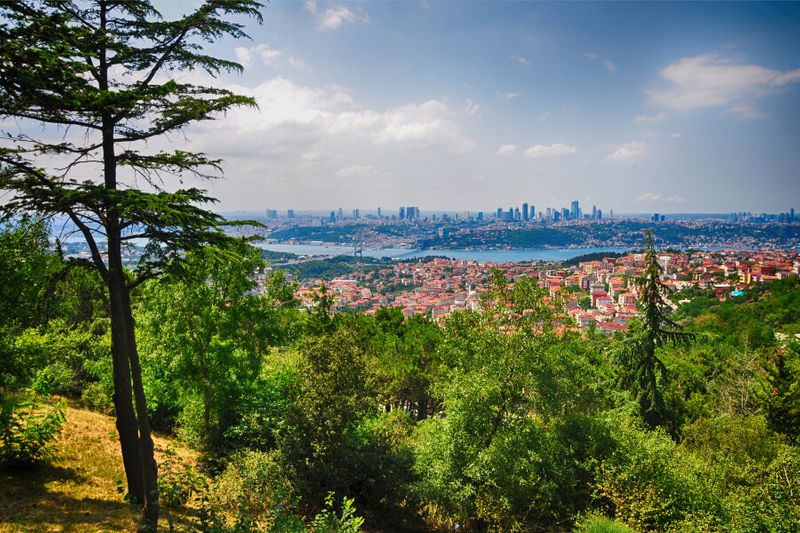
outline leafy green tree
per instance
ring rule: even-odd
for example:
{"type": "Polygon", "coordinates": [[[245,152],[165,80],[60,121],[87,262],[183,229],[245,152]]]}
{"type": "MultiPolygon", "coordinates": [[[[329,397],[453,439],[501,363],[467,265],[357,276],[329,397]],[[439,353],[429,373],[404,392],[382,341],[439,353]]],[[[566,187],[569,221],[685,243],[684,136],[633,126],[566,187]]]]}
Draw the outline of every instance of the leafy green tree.
{"type": "Polygon", "coordinates": [[[58,256],[49,250],[49,229],[46,223],[40,219],[25,216],[0,225],[0,328],[7,327],[27,328],[44,323],[52,314],[53,302],[52,293],[63,268],[58,256]]]}
{"type": "Polygon", "coordinates": [[[169,412],[171,407],[185,412],[196,399],[200,406],[199,427],[194,427],[195,442],[208,451],[214,451],[220,444],[221,433],[234,422],[232,418],[237,403],[258,377],[271,323],[267,301],[252,293],[256,285],[254,274],[262,265],[259,249],[240,242],[238,247],[225,254],[211,247],[189,253],[183,264],[180,276],[170,276],[148,285],[136,314],[140,325],[141,348],[147,383],[162,412],[169,412]]]}
{"type": "Polygon", "coordinates": [[[621,368],[621,382],[635,394],[640,414],[649,427],[653,428],[668,423],[668,412],[662,390],[667,377],[667,367],[656,353],[656,349],[666,344],[676,345],[689,341],[691,335],[682,331],[680,326],[669,317],[671,309],[665,299],[671,290],[660,279],[662,268],[658,261],[658,254],[654,244],[652,233],[646,231],[645,262],[643,276],[635,281],[640,291],[639,301],[643,317],[640,325],[626,341],[619,351],[618,358],[621,368]]]}
{"type": "Polygon", "coordinates": [[[495,273],[484,312],[455,313],[447,322],[439,350],[447,368],[433,386],[434,395],[443,407],[441,414],[418,423],[415,435],[415,471],[420,478],[413,486],[430,523],[438,527],[453,527],[457,522],[469,528],[508,531],[563,528],[571,513],[586,506],[591,494],[591,468],[586,458],[601,455],[608,431],[592,419],[592,411],[600,406],[594,387],[598,378],[586,352],[592,348],[573,334],[558,335],[548,324],[555,315],[534,283],[522,282],[511,288],[501,273],[495,273]]]}
{"type": "Polygon", "coordinates": [[[378,412],[374,383],[367,369],[366,354],[346,319],[331,331],[323,335],[308,337],[302,346],[298,368],[300,391],[289,411],[278,441],[278,446],[287,475],[306,510],[316,511],[321,508],[325,497],[330,490],[342,496],[358,491],[358,480],[363,480],[366,475],[358,460],[359,454],[354,433],[362,421],[378,412]]]}
{"type": "Polygon", "coordinates": [[[115,410],[129,495],[144,506],[144,528],[156,528],[158,513],[157,474],[131,309],[131,291],[144,281],[157,275],[184,250],[207,244],[223,244],[226,238],[220,228],[223,218],[199,206],[213,200],[199,189],[167,190],[164,174],[212,176],[221,163],[203,154],[176,150],[155,151],[146,143],[235,106],[255,106],[254,100],[217,87],[204,87],[171,79],[171,71],[201,69],[211,74],[242,69],[238,64],[204,54],[199,43],[245,36],[242,25],[224,18],[239,15],[260,17],[260,4],[253,0],[208,0],[188,14],[174,20],[164,20],[148,0],[74,2],[21,0],[0,3],[0,117],[3,121],[0,155],[0,190],[9,191],[8,201],[2,206],[3,213],[37,212],[67,216],[86,241],[91,252],[91,266],[98,271],[108,291],[111,326],[115,410]],[[148,240],[147,253],[131,278],[123,266],[123,250],[136,239],[148,240]],[[50,156],[62,161],[64,166],[42,167],[50,156]],[[30,136],[38,127],[41,135],[30,136]]]}

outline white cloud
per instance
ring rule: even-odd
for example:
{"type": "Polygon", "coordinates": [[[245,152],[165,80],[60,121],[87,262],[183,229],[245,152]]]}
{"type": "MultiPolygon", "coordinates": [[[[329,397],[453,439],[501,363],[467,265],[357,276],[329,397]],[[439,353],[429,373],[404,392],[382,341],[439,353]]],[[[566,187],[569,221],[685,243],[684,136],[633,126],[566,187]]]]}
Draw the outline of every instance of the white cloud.
{"type": "Polygon", "coordinates": [[[520,96],[520,92],[505,92],[507,93],[502,93],[501,92],[500,97],[507,100],[511,100],[516,98],[520,96]]]}
{"type": "Polygon", "coordinates": [[[684,197],[676,196],[664,196],[660,194],[648,193],[644,193],[637,198],[636,201],[642,203],[681,203],[685,201],[684,197]]]}
{"type": "Polygon", "coordinates": [[[549,145],[535,145],[529,148],[525,152],[525,156],[529,158],[540,158],[558,156],[575,154],[578,151],[576,147],[562,143],[557,143],[549,145]]]}
{"type": "Polygon", "coordinates": [[[684,136],[680,133],[673,133],[669,136],[673,139],[682,139],[683,137],[684,136]]]}
{"type": "Polygon", "coordinates": [[[521,65],[526,66],[530,65],[530,62],[524,57],[514,54],[516,55],[512,55],[510,59],[514,60],[516,62],[521,65]]]}
{"type": "Polygon", "coordinates": [[[502,156],[506,156],[513,155],[517,150],[517,146],[513,144],[506,144],[501,146],[496,150],[495,155],[502,156]]]}
{"type": "Polygon", "coordinates": [[[634,119],[634,123],[638,124],[659,123],[663,122],[668,117],[668,113],[662,112],[654,115],[639,115],[634,119]]]}
{"type": "Polygon", "coordinates": [[[314,0],[306,0],[304,3],[304,9],[308,12],[312,14],[312,15],[317,13],[317,8],[316,1],[314,0]]]}
{"type": "Polygon", "coordinates": [[[717,55],[702,55],[682,59],[664,68],[659,75],[671,84],[671,88],[652,90],[647,92],[651,104],[672,109],[686,110],[704,107],[724,107],[744,117],[754,117],[760,115],[753,107],[754,100],[780,90],[789,84],[800,82],[800,69],[788,71],[780,71],[752,64],[742,64],[717,55]]]}
{"type": "Polygon", "coordinates": [[[587,58],[600,63],[610,72],[616,71],[616,65],[611,60],[604,58],[599,55],[595,53],[590,53],[588,52],[583,54],[587,58]]]}
{"type": "Polygon", "coordinates": [[[350,166],[344,167],[339,170],[334,174],[339,177],[360,177],[369,175],[374,173],[375,169],[372,165],[352,165],[350,166]]]}
{"type": "Polygon", "coordinates": [[[475,115],[482,111],[482,107],[478,104],[474,102],[470,99],[467,99],[464,106],[463,111],[470,115],[475,115]]]}
{"type": "Polygon", "coordinates": [[[236,47],[235,52],[238,62],[246,69],[252,68],[254,58],[260,58],[264,65],[269,66],[273,64],[279,58],[284,55],[283,51],[272,48],[269,43],[265,43],[250,47],[236,47]]]}
{"type": "Polygon", "coordinates": [[[236,153],[253,149],[255,154],[262,152],[259,144],[265,136],[279,143],[282,132],[288,131],[290,141],[304,135],[307,148],[319,142],[350,142],[386,146],[396,150],[415,150],[441,149],[462,152],[472,148],[473,143],[463,138],[454,118],[455,114],[448,105],[438,100],[430,100],[382,110],[367,109],[358,105],[346,89],[341,87],[317,88],[297,84],[286,78],[280,76],[264,82],[253,89],[242,87],[231,87],[235,92],[254,96],[260,109],[234,110],[228,112],[222,129],[216,124],[206,126],[208,138],[213,138],[214,151],[219,153],[227,146],[236,153]],[[233,127],[234,131],[224,131],[233,127]]]}
{"type": "Polygon", "coordinates": [[[606,160],[615,163],[627,166],[632,166],[646,158],[647,154],[646,145],[642,142],[632,141],[617,148],[614,152],[607,156],[606,160]]]}
{"type": "Polygon", "coordinates": [[[355,12],[351,10],[346,6],[342,5],[338,5],[328,8],[322,13],[318,13],[315,4],[314,11],[308,11],[317,17],[318,21],[318,28],[322,31],[336,30],[341,27],[344,23],[368,22],[369,18],[366,12],[359,8],[355,12]]]}

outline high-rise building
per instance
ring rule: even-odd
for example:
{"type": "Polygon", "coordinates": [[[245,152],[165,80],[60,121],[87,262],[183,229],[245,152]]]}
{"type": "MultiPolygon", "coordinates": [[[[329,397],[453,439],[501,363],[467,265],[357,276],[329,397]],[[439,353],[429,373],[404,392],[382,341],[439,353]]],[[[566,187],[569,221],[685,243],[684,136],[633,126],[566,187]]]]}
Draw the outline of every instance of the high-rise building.
{"type": "Polygon", "coordinates": [[[381,218],[382,216],[381,211],[381,207],[378,207],[377,210],[377,214],[378,218],[381,218]]]}
{"type": "Polygon", "coordinates": [[[529,218],[531,219],[535,219],[536,217],[535,207],[534,205],[530,205],[529,212],[529,218]]]}
{"type": "Polygon", "coordinates": [[[271,219],[276,219],[278,216],[278,211],[274,209],[266,209],[266,218],[271,219]]]}
{"type": "Polygon", "coordinates": [[[331,211],[329,217],[329,222],[334,223],[336,222],[336,215],[335,211],[331,211]]]}
{"type": "Polygon", "coordinates": [[[288,209],[287,212],[287,218],[294,218],[295,214],[293,209],[288,209]]]}
{"type": "Polygon", "coordinates": [[[527,203],[523,203],[522,206],[522,216],[523,220],[527,221],[529,218],[529,206],[527,203]]]}
{"type": "Polygon", "coordinates": [[[358,209],[353,209],[352,211],[352,215],[354,219],[359,219],[360,217],[360,210],[358,209]]]}
{"type": "Polygon", "coordinates": [[[496,211],[496,218],[498,219],[502,219],[503,217],[503,212],[502,208],[498,207],[496,211]]]}
{"type": "Polygon", "coordinates": [[[569,213],[572,218],[576,219],[580,218],[580,211],[579,202],[578,200],[574,200],[571,204],[571,209],[569,213]]]}
{"type": "Polygon", "coordinates": [[[593,220],[597,219],[597,209],[596,205],[593,205],[592,210],[592,218],[593,220]]]}
{"type": "Polygon", "coordinates": [[[570,218],[571,214],[571,212],[570,210],[566,208],[562,208],[561,211],[561,216],[562,220],[566,220],[570,218]]]}
{"type": "Polygon", "coordinates": [[[400,207],[399,209],[399,213],[398,217],[400,220],[404,220],[405,218],[405,207],[400,207]]]}
{"type": "Polygon", "coordinates": [[[597,220],[602,220],[602,210],[597,210],[596,217],[597,220]]]}
{"type": "Polygon", "coordinates": [[[479,211],[477,214],[476,219],[479,221],[483,221],[484,217],[484,215],[483,211],[479,211]]]}
{"type": "Polygon", "coordinates": [[[338,210],[338,215],[337,220],[342,220],[343,218],[343,209],[340,207],[338,210]]]}

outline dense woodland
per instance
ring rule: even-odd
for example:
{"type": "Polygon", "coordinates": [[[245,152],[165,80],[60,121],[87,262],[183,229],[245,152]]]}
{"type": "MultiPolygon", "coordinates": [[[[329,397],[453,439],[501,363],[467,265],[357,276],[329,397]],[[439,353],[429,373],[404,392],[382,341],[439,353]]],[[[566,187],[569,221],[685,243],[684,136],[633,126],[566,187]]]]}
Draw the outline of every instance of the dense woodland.
{"type": "MultiPolygon", "coordinates": [[[[179,272],[145,283],[134,293],[133,305],[150,419],[156,431],[172,435],[204,453],[200,464],[185,470],[162,464],[159,486],[165,514],[197,498],[204,503],[195,521],[198,530],[432,530],[559,531],[577,528],[600,531],[793,531],[800,520],[800,344],[791,338],[800,331],[800,287],[795,277],[759,287],[723,303],[700,293],[665,321],[678,320],[684,328],[661,327],[682,337],[676,342],[656,343],[652,361],[655,390],[648,390],[645,351],[650,325],[643,319],[626,337],[572,332],[549,294],[530,279],[509,280],[495,272],[481,311],[457,313],[438,326],[420,315],[406,320],[397,310],[385,309],[373,316],[330,314],[330,296],[320,289],[314,309],[300,310],[291,284],[279,269],[270,272],[259,250],[242,242],[236,253],[192,252],[179,272]],[[255,276],[269,276],[267,294],[255,294],[255,276]]],[[[31,398],[63,397],[96,410],[113,412],[108,300],[97,272],[63,261],[40,219],[22,219],[4,225],[0,234],[0,386],[3,393],[2,460],[7,469],[46,460],[46,434],[59,431],[59,404],[49,401],[51,415],[26,424],[20,403],[31,398]]]]}

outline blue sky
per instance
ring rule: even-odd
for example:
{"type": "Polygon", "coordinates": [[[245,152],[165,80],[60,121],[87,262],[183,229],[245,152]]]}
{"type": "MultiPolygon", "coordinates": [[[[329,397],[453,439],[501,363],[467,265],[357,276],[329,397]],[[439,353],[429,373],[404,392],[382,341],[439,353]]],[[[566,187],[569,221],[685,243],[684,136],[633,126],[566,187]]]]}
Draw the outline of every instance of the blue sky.
{"type": "MultiPolygon", "coordinates": [[[[268,3],[263,25],[247,24],[252,40],[215,43],[211,52],[243,62],[245,73],[215,81],[258,98],[260,111],[237,111],[188,131],[189,146],[225,158],[226,179],[210,186],[224,210],[382,208],[390,211],[401,205],[418,205],[424,210],[486,210],[528,202],[539,207],[567,205],[571,199],[617,212],[672,212],[783,211],[800,205],[800,4],[637,3],[325,2],[268,3]]],[[[172,1],[158,5],[167,17],[193,5],[172,1]]]]}

